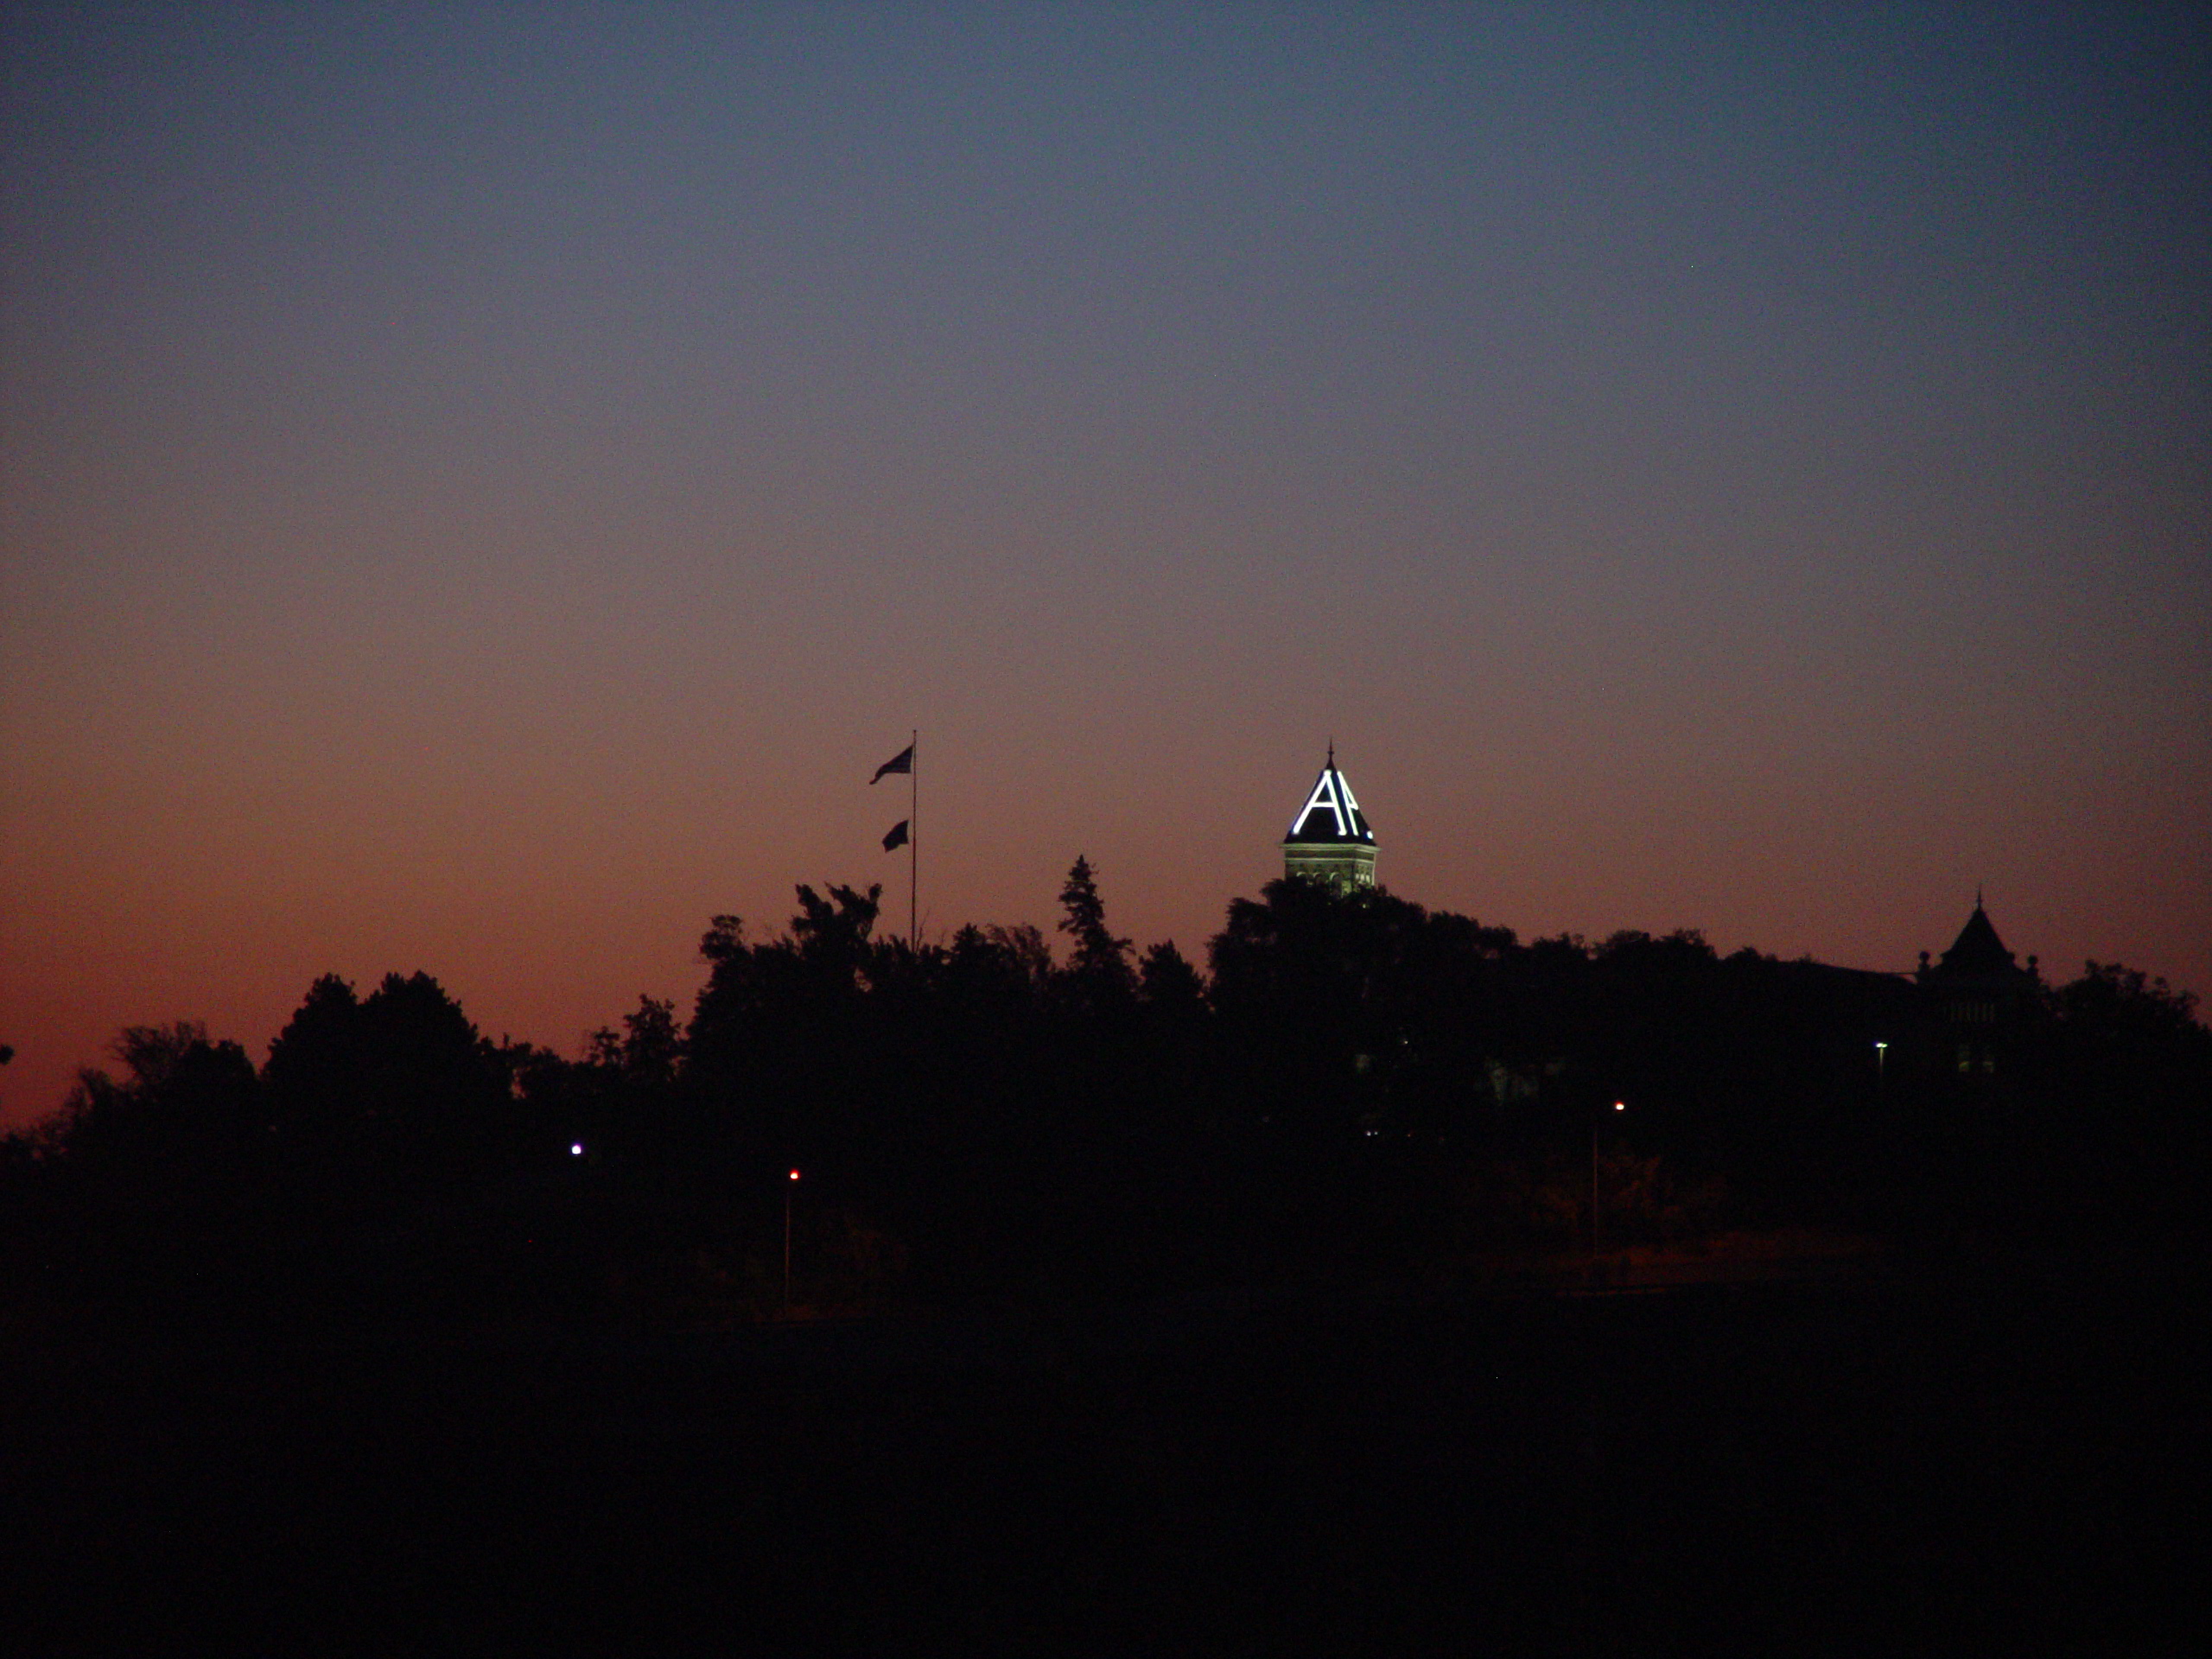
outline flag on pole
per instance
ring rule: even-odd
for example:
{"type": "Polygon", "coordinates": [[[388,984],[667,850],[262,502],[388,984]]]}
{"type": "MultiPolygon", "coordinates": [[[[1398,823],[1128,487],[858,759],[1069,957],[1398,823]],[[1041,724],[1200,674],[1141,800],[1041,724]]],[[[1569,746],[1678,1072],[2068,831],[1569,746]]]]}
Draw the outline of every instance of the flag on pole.
{"type": "Polygon", "coordinates": [[[910,774],[912,770],[914,747],[911,742],[906,748],[879,767],[870,780],[871,786],[883,776],[888,774],[910,774]]]}
{"type": "Polygon", "coordinates": [[[882,839],[883,848],[887,854],[908,842],[909,837],[909,821],[901,819],[882,839]]]}

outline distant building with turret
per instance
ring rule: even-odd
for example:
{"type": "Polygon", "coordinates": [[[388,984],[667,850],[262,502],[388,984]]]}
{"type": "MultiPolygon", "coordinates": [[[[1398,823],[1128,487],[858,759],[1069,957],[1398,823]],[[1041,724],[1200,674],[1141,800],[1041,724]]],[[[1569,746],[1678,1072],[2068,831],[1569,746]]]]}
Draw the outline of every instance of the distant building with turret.
{"type": "Polygon", "coordinates": [[[1342,892],[1374,887],[1376,843],[1371,830],[1343,773],[1335,766],[1332,743],[1317,780],[1282,842],[1286,876],[1315,881],[1342,892]]]}
{"type": "Polygon", "coordinates": [[[1978,891],[1974,908],[1953,944],[1933,965],[1924,950],[1915,978],[1925,995],[1934,1028],[1939,1071],[1958,1077],[1990,1077],[1999,1073],[2005,1052],[2015,1041],[2022,1015],[2041,983],[2033,956],[2026,968],[2020,967],[1988,918],[1978,891]]]}

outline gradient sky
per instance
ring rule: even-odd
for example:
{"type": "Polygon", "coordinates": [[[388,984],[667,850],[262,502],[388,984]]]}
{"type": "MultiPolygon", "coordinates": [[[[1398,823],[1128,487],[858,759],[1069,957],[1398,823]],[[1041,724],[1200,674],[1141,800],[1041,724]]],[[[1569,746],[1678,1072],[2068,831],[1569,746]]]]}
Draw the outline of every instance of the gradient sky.
{"type": "Polygon", "coordinates": [[[919,727],[924,927],[1052,919],[1066,866],[1090,855],[1117,931],[1200,950],[1229,901],[1280,872],[1277,842],[1333,736],[1396,893],[1533,934],[1700,926],[1716,944],[1895,969],[1951,941],[1981,882],[2006,943],[2061,976],[2114,957],[2212,994],[2212,43],[2201,8],[1358,8],[85,7],[7,4],[0,53],[0,1119],[42,1116],[122,1024],[197,1017],[261,1055],[315,974],[430,970],[485,1028],[564,1049],[649,992],[690,1002],[710,913],[780,929],[797,880],[881,880],[903,925],[906,860],[878,849],[906,792],[866,779],[919,727]]]}

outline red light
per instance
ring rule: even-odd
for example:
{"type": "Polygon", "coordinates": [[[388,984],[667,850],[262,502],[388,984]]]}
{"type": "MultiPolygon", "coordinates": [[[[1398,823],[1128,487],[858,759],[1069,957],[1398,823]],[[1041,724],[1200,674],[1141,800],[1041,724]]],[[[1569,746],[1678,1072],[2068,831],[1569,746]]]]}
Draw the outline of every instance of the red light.
{"type": "Polygon", "coordinates": [[[789,1172],[789,1179],[792,1181],[798,1181],[800,1178],[800,1172],[795,1168],[789,1172]]]}

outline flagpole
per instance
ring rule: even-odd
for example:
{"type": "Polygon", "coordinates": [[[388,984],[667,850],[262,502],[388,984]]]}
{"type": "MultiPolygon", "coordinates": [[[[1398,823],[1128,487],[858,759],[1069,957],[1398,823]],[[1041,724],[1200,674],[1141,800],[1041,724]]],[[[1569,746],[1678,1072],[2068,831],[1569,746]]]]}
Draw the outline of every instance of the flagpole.
{"type": "Polygon", "coordinates": [[[909,844],[910,851],[910,922],[909,937],[910,950],[918,950],[918,730],[915,728],[910,734],[911,740],[909,844]]]}

